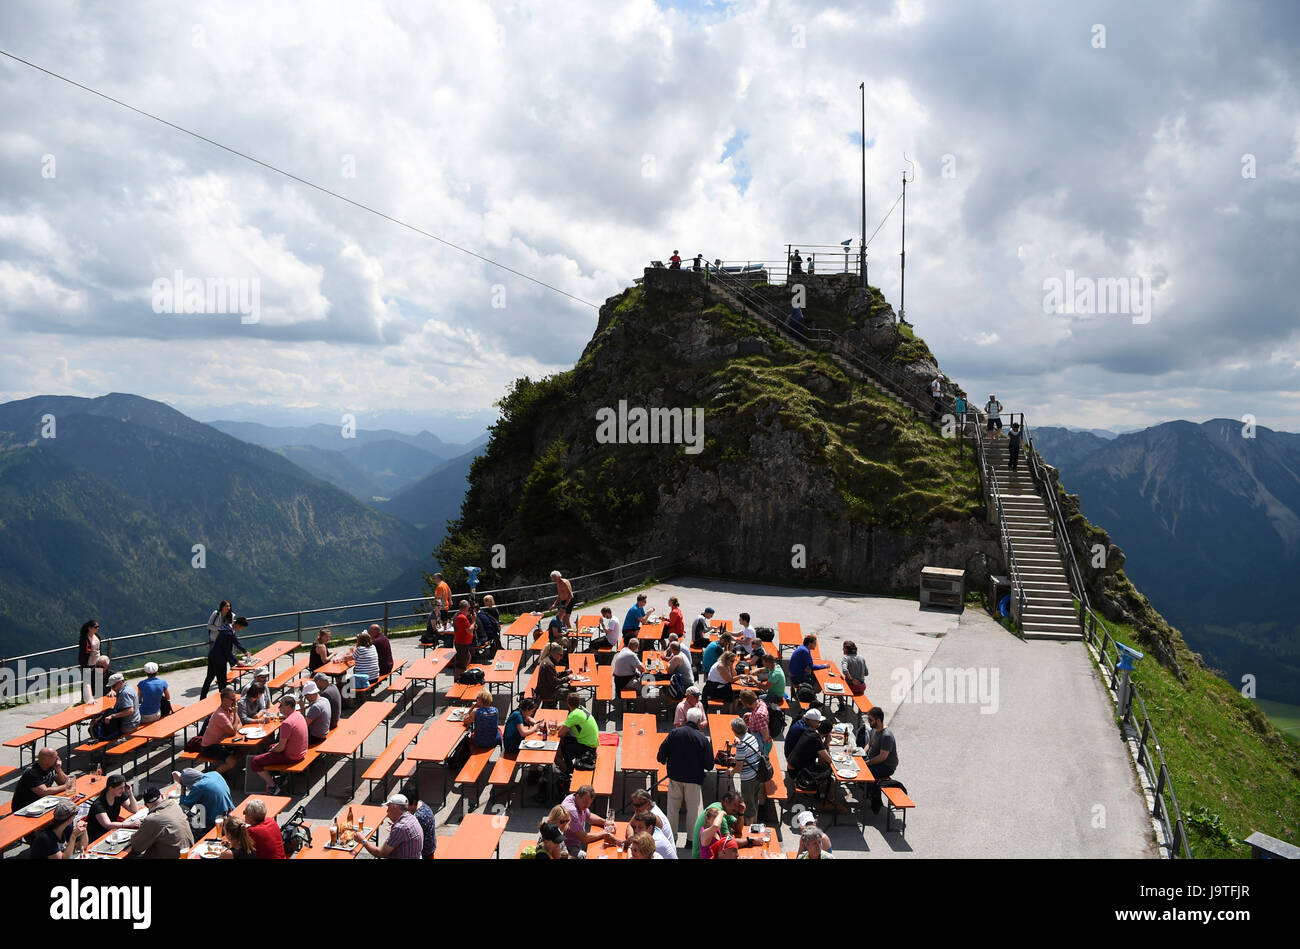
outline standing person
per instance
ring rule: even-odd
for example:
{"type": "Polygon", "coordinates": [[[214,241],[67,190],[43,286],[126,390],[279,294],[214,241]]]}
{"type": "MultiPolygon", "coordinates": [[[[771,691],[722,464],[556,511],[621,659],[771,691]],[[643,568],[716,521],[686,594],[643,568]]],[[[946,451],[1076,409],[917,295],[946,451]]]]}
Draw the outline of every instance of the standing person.
{"type": "Polygon", "coordinates": [[[470,617],[468,600],[461,600],[459,604],[459,610],[453,621],[454,629],[453,640],[455,648],[455,654],[454,667],[457,675],[467,669],[471,659],[471,652],[475,634],[475,621],[470,617]]]}
{"type": "Polygon", "coordinates": [[[207,627],[210,645],[215,642],[222,626],[233,625],[234,615],[230,601],[222,600],[217,609],[213,611],[208,620],[207,627]]]}
{"type": "Polygon", "coordinates": [[[711,742],[699,728],[705,719],[703,709],[697,706],[687,709],[685,724],[672,730],[662,741],[657,753],[658,762],[665,765],[669,782],[667,798],[667,814],[670,835],[675,843],[681,809],[685,804],[686,814],[685,828],[693,828],[702,803],[702,786],[705,774],[713,768],[714,761],[711,742]]]}
{"type": "Polygon", "coordinates": [[[109,667],[110,662],[107,656],[102,655],[98,633],[100,627],[97,620],[91,619],[84,623],[80,630],[78,651],[82,682],[82,701],[88,703],[94,700],[95,694],[103,694],[103,678],[109,667]]]}
{"type": "Polygon", "coordinates": [[[143,668],[146,678],[138,683],[137,688],[140,700],[140,720],[142,724],[152,723],[171,713],[170,693],[167,682],[159,677],[159,666],[153,661],[145,663],[143,668]]]}
{"type": "Polygon", "coordinates": [[[808,260],[808,266],[807,271],[808,275],[815,275],[815,254],[810,254],[808,260]]]}
{"type": "Polygon", "coordinates": [[[987,426],[988,438],[992,440],[1000,436],[1002,429],[1002,422],[1000,416],[1002,405],[997,399],[995,395],[991,393],[985,407],[987,418],[987,426]]]}
{"type": "Polygon", "coordinates": [[[169,796],[164,797],[158,788],[150,787],[143,794],[143,802],[149,811],[131,841],[130,858],[161,859],[174,860],[180,858],[181,850],[193,847],[194,837],[190,823],[177,801],[169,796]]]}
{"type": "Polygon", "coordinates": [[[958,394],[955,398],[954,403],[954,411],[959,428],[959,432],[964,435],[966,428],[966,415],[968,408],[967,400],[962,395],[958,394]]]}
{"type": "Polygon", "coordinates": [[[799,249],[795,249],[790,261],[791,267],[791,273],[795,275],[799,275],[803,273],[802,266],[802,258],[799,249]]]}
{"type": "Polygon", "coordinates": [[[942,379],[937,375],[929,384],[930,395],[932,400],[931,421],[937,424],[942,414],[942,379]]]}
{"type": "Polygon", "coordinates": [[[680,270],[681,266],[681,258],[677,250],[675,248],[670,258],[670,265],[669,269],[676,270],[680,270]]]}
{"type": "Polygon", "coordinates": [[[763,755],[758,738],[749,731],[744,721],[738,717],[732,719],[731,728],[736,738],[734,754],[735,762],[732,771],[739,774],[741,795],[747,811],[751,815],[757,812],[758,802],[763,783],[758,776],[758,771],[763,755]]]}
{"type": "Polygon", "coordinates": [[[442,573],[435,573],[432,578],[436,581],[432,613],[433,621],[436,630],[440,632],[446,632],[447,617],[451,607],[451,587],[444,581],[442,573]]]}
{"type": "Polygon", "coordinates": [[[553,570],[549,576],[555,584],[558,596],[551,607],[556,610],[563,631],[568,632],[570,628],[570,615],[574,601],[574,592],[570,581],[563,577],[559,570],[553,570]]]}
{"type": "Polygon", "coordinates": [[[234,618],[233,623],[222,625],[209,649],[207,671],[200,692],[200,700],[205,698],[214,681],[220,690],[226,687],[228,669],[238,664],[236,650],[247,652],[238,638],[238,632],[247,628],[248,622],[244,616],[234,618]]]}
{"type": "Polygon", "coordinates": [[[899,760],[894,737],[891,731],[884,726],[884,711],[878,707],[874,707],[867,712],[867,718],[871,731],[866,755],[864,760],[875,780],[870,784],[872,814],[878,814],[883,805],[881,795],[880,782],[892,776],[896,771],[899,760]]]}
{"type": "Polygon", "coordinates": [[[1008,437],[1009,459],[1010,470],[1014,473],[1018,471],[1018,461],[1020,452],[1022,435],[1020,422],[1012,422],[1008,437]]]}
{"type": "Polygon", "coordinates": [[[376,845],[365,839],[361,840],[364,848],[372,856],[383,859],[422,859],[423,847],[423,831],[413,812],[408,809],[409,802],[405,795],[396,792],[387,799],[387,817],[392,824],[384,845],[376,845]]]}
{"type": "Polygon", "coordinates": [[[680,641],[685,638],[684,618],[679,599],[674,596],[667,599],[670,609],[668,619],[664,627],[661,639],[666,641],[670,635],[676,635],[680,641]]]}
{"type": "Polygon", "coordinates": [[[702,253],[697,253],[693,263],[693,271],[699,273],[702,269],[702,253]]]}

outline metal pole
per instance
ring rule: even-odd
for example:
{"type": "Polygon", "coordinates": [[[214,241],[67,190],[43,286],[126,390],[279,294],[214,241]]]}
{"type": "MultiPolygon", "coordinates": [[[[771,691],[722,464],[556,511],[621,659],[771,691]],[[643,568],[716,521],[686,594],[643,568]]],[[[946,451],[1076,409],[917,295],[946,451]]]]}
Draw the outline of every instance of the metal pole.
{"type": "Polygon", "coordinates": [[[860,86],[861,94],[862,126],[861,171],[861,250],[860,273],[860,287],[867,288],[866,241],[866,236],[865,232],[866,220],[865,208],[866,204],[865,191],[865,82],[861,82],[860,86]]]}
{"type": "Polygon", "coordinates": [[[902,235],[900,259],[900,300],[899,319],[901,324],[906,325],[905,312],[905,226],[906,204],[906,189],[907,177],[904,171],[902,178],[902,235]]]}

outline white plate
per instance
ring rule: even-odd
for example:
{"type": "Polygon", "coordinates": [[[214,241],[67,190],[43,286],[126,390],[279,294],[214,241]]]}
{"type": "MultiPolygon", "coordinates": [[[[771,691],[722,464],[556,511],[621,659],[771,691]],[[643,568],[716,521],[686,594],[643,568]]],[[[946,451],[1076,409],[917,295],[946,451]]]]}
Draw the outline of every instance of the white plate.
{"type": "Polygon", "coordinates": [[[248,738],[262,738],[266,736],[265,730],[258,726],[246,726],[239,730],[240,734],[248,738]]]}
{"type": "Polygon", "coordinates": [[[221,851],[211,851],[205,850],[199,854],[201,859],[219,859],[221,851]]]}
{"type": "Polygon", "coordinates": [[[831,756],[833,761],[843,763],[849,760],[848,756],[844,754],[834,754],[831,756]]]}
{"type": "Polygon", "coordinates": [[[543,750],[546,746],[546,742],[538,739],[530,739],[521,743],[521,747],[531,750],[543,750]]]}
{"type": "Polygon", "coordinates": [[[455,709],[450,712],[447,720],[454,723],[463,721],[467,713],[466,709],[461,708],[459,709],[455,709]]]}
{"type": "Polygon", "coordinates": [[[59,802],[68,799],[56,796],[46,796],[35,801],[20,811],[21,816],[39,816],[56,807],[59,802]]]}
{"type": "Polygon", "coordinates": [[[111,832],[107,837],[107,843],[112,844],[119,844],[130,840],[134,836],[135,830],[127,830],[121,829],[111,832]]]}
{"type": "Polygon", "coordinates": [[[823,689],[828,692],[843,692],[843,685],[840,683],[826,683],[823,689]]]}

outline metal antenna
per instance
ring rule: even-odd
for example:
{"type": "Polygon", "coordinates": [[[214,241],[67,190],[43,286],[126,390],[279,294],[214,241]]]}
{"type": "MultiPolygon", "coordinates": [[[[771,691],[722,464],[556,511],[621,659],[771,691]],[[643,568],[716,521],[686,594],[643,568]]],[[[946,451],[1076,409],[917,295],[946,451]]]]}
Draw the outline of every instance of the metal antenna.
{"type": "MultiPolygon", "coordinates": [[[[905,246],[906,186],[909,180],[906,170],[902,174],[902,234],[900,258],[900,299],[899,320],[901,325],[908,325],[905,316],[905,261],[906,253],[905,246]]],[[[912,168],[912,176],[911,180],[915,180],[915,164],[904,154],[904,159],[912,168]]]]}

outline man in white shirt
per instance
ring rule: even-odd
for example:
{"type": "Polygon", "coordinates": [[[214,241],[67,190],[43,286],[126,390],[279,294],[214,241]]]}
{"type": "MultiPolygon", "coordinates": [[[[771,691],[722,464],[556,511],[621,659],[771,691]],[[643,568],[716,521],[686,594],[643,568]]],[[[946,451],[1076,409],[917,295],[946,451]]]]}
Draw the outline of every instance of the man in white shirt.
{"type": "Polygon", "coordinates": [[[631,793],[631,800],[636,816],[648,815],[655,826],[663,830],[667,829],[669,825],[666,815],[658,807],[649,791],[643,788],[638,788],[631,793]]]}
{"type": "Polygon", "coordinates": [[[750,614],[743,612],[739,614],[740,627],[735,632],[734,636],[739,648],[748,653],[753,651],[753,645],[756,634],[750,624],[751,620],[750,614]]]}
{"type": "Polygon", "coordinates": [[[675,845],[664,830],[657,825],[654,814],[647,812],[634,814],[630,819],[628,824],[627,837],[629,841],[635,834],[643,832],[649,834],[654,838],[656,856],[666,859],[677,859],[677,850],[675,845]]]}
{"type": "Polygon", "coordinates": [[[990,440],[1001,436],[1002,428],[1002,422],[1000,416],[1002,405],[994,394],[990,394],[985,410],[987,417],[987,432],[990,440]]]}
{"type": "MultiPolygon", "coordinates": [[[[621,623],[613,614],[610,607],[602,607],[601,612],[601,619],[600,624],[605,642],[614,650],[618,652],[621,635],[621,623]]],[[[600,643],[593,637],[592,649],[600,648],[600,643]]]]}
{"type": "Polygon", "coordinates": [[[614,657],[611,671],[613,676],[616,696],[631,683],[635,681],[645,672],[645,668],[639,659],[639,639],[633,638],[627,641],[624,646],[614,657]]]}

